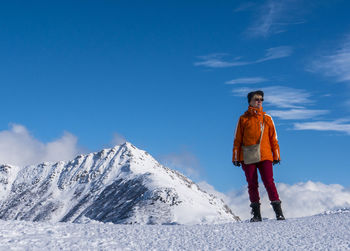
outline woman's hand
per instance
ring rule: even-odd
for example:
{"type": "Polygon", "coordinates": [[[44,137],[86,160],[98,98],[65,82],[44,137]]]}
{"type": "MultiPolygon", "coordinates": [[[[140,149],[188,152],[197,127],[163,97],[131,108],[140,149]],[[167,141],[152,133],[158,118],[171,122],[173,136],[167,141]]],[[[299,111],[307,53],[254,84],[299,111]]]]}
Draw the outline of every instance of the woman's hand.
{"type": "Polygon", "coordinates": [[[240,162],[238,161],[233,161],[233,165],[235,166],[239,166],[237,167],[241,166],[240,162]]]}
{"type": "Polygon", "coordinates": [[[280,160],[273,160],[273,165],[278,164],[280,164],[280,160]]]}

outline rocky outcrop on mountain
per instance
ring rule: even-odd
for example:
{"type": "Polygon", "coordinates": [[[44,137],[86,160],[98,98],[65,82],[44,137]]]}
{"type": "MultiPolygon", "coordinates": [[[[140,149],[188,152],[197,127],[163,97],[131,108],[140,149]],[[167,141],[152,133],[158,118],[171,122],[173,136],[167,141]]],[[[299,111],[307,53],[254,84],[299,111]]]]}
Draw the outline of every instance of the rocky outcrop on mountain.
{"type": "Polygon", "coordinates": [[[105,149],[100,152],[77,156],[74,160],[68,162],[44,163],[21,168],[7,165],[0,165],[0,219],[7,220],[17,220],[63,222],[73,222],[80,223],[92,221],[108,222],[124,224],[205,224],[230,222],[239,220],[222,200],[202,190],[192,181],[180,173],[160,164],[146,152],[138,149],[129,142],[110,149],[105,149]]]}

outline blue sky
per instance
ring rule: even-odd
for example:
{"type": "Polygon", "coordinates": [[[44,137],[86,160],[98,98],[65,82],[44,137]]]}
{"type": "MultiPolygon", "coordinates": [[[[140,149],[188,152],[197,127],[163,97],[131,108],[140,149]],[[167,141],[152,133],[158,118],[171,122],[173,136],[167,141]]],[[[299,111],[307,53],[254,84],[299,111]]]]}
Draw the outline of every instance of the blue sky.
{"type": "Polygon", "coordinates": [[[277,129],[283,163],[275,168],[275,181],[287,184],[312,181],[349,187],[348,143],[350,138],[350,32],[349,2],[344,0],[328,1],[307,1],[299,0],[271,1],[34,1],[14,1],[3,3],[0,9],[0,78],[2,103],[0,110],[0,161],[23,165],[36,161],[68,159],[80,152],[96,151],[126,140],[147,151],[164,164],[183,171],[197,181],[205,181],[222,192],[245,187],[245,181],[242,170],[231,164],[233,134],[238,118],[248,107],[246,95],[250,90],[262,89],[265,93],[264,110],[273,116],[277,129]]]}

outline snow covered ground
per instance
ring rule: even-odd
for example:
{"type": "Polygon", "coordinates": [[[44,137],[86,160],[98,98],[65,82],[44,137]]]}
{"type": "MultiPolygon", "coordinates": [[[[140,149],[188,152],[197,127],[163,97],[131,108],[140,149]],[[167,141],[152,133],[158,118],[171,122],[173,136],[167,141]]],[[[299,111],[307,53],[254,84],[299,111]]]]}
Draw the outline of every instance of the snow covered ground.
{"type": "Polygon", "coordinates": [[[350,250],[350,209],[308,217],[291,219],[283,222],[268,220],[258,223],[241,222],[228,224],[206,225],[117,225],[109,223],[91,223],[85,224],[63,223],[43,223],[20,221],[0,221],[0,250],[84,250],[350,250]]]}

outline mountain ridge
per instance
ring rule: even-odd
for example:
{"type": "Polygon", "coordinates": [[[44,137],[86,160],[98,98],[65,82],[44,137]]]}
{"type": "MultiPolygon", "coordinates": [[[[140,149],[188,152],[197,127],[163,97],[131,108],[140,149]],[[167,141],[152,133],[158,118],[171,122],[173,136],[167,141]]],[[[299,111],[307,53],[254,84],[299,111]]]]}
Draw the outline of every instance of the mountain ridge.
{"type": "Polygon", "coordinates": [[[130,142],[115,147],[84,155],[79,155],[71,161],[61,161],[54,163],[45,162],[38,165],[32,165],[21,168],[4,165],[0,165],[0,219],[60,222],[83,222],[96,221],[129,224],[191,224],[222,223],[240,220],[223,201],[199,188],[195,183],[179,172],[166,167],[160,164],[148,153],[135,147],[130,142]]]}

